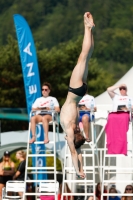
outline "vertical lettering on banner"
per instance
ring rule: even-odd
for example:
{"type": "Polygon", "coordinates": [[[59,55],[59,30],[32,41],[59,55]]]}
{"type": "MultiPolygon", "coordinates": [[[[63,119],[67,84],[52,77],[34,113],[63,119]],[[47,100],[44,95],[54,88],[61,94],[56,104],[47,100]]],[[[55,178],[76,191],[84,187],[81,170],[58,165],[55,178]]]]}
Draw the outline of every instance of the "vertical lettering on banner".
{"type": "MultiPolygon", "coordinates": [[[[41,97],[41,92],[40,79],[37,60],[36,51],[33,38],[32,35],[32,33],[28,24],[24,17],[18,14],[14,14],[13,17],[16,31],[19,49],[21,61],[21,63],[23,75],[25,90],[27,106],[28,113],[29,119],[30,122],[30,115],[32,107],[32,105],[37,98],[41,97]]],[[[31,145],[32,149],[32,154],[35,154],[36,152],[36,145],[37,147],[40,152],[44,152],[45,150],[45,145],[39,144],[37,145],[33,144],[31,145]]],[[[42,125],[41,128],[38,128],[37,139],[38,141],[42,141],[45,140],[41,138],[43,134],[44,135],[42,125]]],[[[47,179],[46,176],[42,176],[44,175],[40,173],[40,175],[37,180],[42,179],[47,179]]],[[[46,162],[44,158],[44,157],[39,156],[42,160],[43,166],[46,166],[46,162]]],[[[36,166],[36,160],[33,158],[35,158],[33,155],[32,160],[33,167],[34,166],[36,166]]]]}
{"type": "Polygon", "coordinates": [[[37,89],[36,85],[32,85],[30,86],[29,87],[29,94],[32,94],[37,93],[37,89]]]}
{"type": "Polygon", "coordinates": [[[17,35],[18,42],[22,68],[24,83],[25,87],[26,99],[28,112],[29,118],[30,120],[30,114],[33,102],[37,99],[36,98],[40,97],[41,95],[40,78],[39,73],[37,60],[36,51],[35,47],[34,42],[30,28],[27,22],[24,18],[24,17],[18,14],[14,14],[16,15],[13,15],[14,21],[15,26],[17,35]]]}
{"type": "Polygon", "coordinates": [[[24,50],[22,51],[24,52],[31,56],[32,56],[32,52],[30,50],[31,43],[28,43],[28,44],[24,50]]]}
{"type": "Polygon", "coordinates": [[[34,63],[29,63],[25,66],[29,67],[29,71],[27,77],[30,77],[35,75],[34,71],[33,73],[32,71],[31,73],[33,66],[34,63]]]}

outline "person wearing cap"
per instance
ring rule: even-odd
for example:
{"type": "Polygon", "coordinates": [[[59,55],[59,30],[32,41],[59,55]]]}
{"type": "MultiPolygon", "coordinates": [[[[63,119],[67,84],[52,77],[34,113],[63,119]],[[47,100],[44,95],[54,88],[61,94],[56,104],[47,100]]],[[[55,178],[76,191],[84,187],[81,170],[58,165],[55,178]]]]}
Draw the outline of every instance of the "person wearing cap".
{"type": "Polygon", "coordinates": [[[126,111],[128,111],[130,109],[129,107],[129,103],[131,104],[131,109],[133,109],[133,102],[132,98],[128,96],[127,91],[127,86],[124,84],[120,84],[120,85],[108,87],[107,90],[108,93],[111,98],[112,98],[113,102],[113,110],[115,113],[118,109],[118,106],[121,106],[121,110],[126,111]],[[115,93],[116,88],[117,89],[119,89],[120,93],[120,94],[115,93]]]}
{"type": "Polygon", "coordinates": [[[3,156],[3,160],[0,164],[0,200],[2,196],[2,188],[5,187],[7,181],[12,180],[14,172],[15,172],[15,165],[13,161],[11,161],[10,157],[10,153],[9,151],[5,151],[3,156]]]}

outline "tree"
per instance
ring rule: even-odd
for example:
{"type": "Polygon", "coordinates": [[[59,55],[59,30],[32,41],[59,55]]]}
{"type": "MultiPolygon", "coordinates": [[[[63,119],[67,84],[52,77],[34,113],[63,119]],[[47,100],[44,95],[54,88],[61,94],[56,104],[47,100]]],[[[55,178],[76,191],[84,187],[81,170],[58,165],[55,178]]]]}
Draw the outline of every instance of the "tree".
{"type": "MultiPolygon", "coordinates": [[[[37,50],[38,59],[39,67],[41,82],[47,81],[51,83],[53,89],[51,95],[56,96],[61,106],[64,102],[68,91],[69,82],[72,70],[76,64],[80,51],[81,51],[82,37],[80,37],[74,41],[70,41],[66,43],[63,43],[53,48],[49,51],[48,49],[39,50],[39,47],[37,50]]],[[[0,49],[0,68],[1,72],[0,76],[1,82],[0,86],[1,96],[0,107],[10,107],[14,108],[21,107],[26,107],[26,102],[25,97],[24,86],[21,67],[20,59],[17,42],[10,35],[8,38],[8,44],[0,49]]],[[[97,60],[93,56],[90,62],[88,83],[89,89],[89,93],[95,96],[99,94],[104,91],[107,87],[113,83],[113,77],[104,70],[100,66],[97,60]]],[[[6,127],[6,123],[4,120],[3,124],[4,124],[3,130],[13,130],[11,129],[17,130],[17,127],[20,127],[20,123],[17,124],[16,121],[12,122],[6,127]]],[[[21,124],[21,129],[24,126],[26,125],[21,124]]]]}
{"type": "Polygon", "coordinates": [[[1,96],[0,103],[0,107],[25,107],[25,100],[24,89],[22,73],[19,55],[18,50],[18,46],[16,41],[10,36],[8,38],[8,44],[4,46],[0,49],[0,61],[1,59],[0,66],[0,72],[1,70],[0,77],[1,82],[0,86],[1,96]],[[22,98],[23,100],[23,101],[21,100],[22,98]]]}
{"type": "MultiPolygon", "coordinates": [[[[57,97],[60,102],[61,106],[65,100],[68,90],[69,82],[72,71],[76,63],[81,50],[82,42],[83,37],[79,37],[78,40],[74,41],[70,41],[66,43],[63,43],[58,46],[51,49],[51,51],[45,50],[47,49],[38,52],[39,58],[39,65],[41,78],[41,82],[45,81],[45,80],[51,83],[53,87],[52,94],[52,95],[57,97]]],[[[88,79],[89,93],[95,96],[99,95],[102,92],[110,85],[114,83],[113,75],[110,74],[99,65],[98,60],[92,57],[92,58],[89,65],[89,74],[88,79]]]]}

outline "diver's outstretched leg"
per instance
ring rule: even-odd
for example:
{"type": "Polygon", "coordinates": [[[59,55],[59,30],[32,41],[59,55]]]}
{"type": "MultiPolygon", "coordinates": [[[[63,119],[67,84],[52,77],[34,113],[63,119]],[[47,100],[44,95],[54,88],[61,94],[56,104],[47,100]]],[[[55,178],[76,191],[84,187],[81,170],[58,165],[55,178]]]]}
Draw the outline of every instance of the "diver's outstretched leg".
{"type": "Polygon", "coordinates": [[[70,84],[69,86],[73,88],[77,88],[81,86],[83,82],[86,82],[88,73],[88,62],[91,57],[93,51],[94,45],[94,43],[92,33],[92,29],[95,25],[94,24],[92,14],[91,16],[90,12],[86,12],[84,15],[84,37],[82,46],[82,50],[78,59],[77,65],[75,67],[72,73],[70,80],[70,84]]]}

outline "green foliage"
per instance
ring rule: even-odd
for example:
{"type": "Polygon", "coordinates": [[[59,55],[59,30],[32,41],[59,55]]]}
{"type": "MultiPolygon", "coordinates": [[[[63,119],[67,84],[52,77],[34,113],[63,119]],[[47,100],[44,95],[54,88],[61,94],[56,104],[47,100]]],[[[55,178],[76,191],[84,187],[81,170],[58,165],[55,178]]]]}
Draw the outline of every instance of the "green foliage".
{"type": "MultiPolygon", "coordinates": [[[[54,158],[52,157],[47,157],[46,161],[46,165],[49,167],[53,167],[54,165],[54,158]]],[[[57,157],[56,162],[56,170],[58,171],[62,171],[61,163],[59,159],[57,157]]]]}
{"type": "MultiPolygon", "coordinates": [[[[79,37],[78,40],[74,41],[70,41],[67,43],[63,43],[58,46],[53,48],[49,51],[45,49],[39,52],[38,51],[39,59],[39,66],[41,66],[40,71],[41,79],[41,83],[45,80],[52,83],[53,88],[52,93],[52,95],[57,97],[60,102],[61,106],[64,102],[67,94],[69,82],[72,70],[76,64],[80,51],[81,51],[82,37],[79,37]]],[[[92,58],[89,65],[89,77],[88,79],[89,93],[95,96],[99,95],[102,92],[106,89],[106,86],[108,86],[113,83],[113,75],[109,74],[103,69],[101,67],[100,68],[97,60],[92,58]],[[103,80],[102,82],[100,81],[103,80]]]]}
{"type": "Polygon", "coordinates": [[[0,49],[0,72],[1,70],[0,77],[1,82],[0,87],[1,94],[0,103],[0,107],[20,107],[20,96],[23,100],[21,103],[21,107],[25,107],[25,100],[24,89],[22,73],[19,55],[18,50],[17,42],[10,36],[8,38],[8,44],[4,46],[0,49]]]}
{"type": "Polygon", "coordinates": [[[107,87],[108,87],[113,84],[114,79],[113,75],[104,70],[102,67],[100,67],[96,59],[91,59],[90,62],[89,72],[88,79],[88,93],[94,95],[92,96],[97,96],[101,94],[101,93],[107,89],[107,87]]]}
{"type": "Polygon", "coordinates": [[[11,159],[15,164],[15,170],[16,170],[19,164],[19,160],[16,159],[16,152],[13,152],[10,157],[11,157],[11,159]]]}
{"type": "Polygon", "coordinates": [[[113,58],[113,62],[114,61],[122,63],[127,62],[131,63],[132,62],[133,46],[133,36],[132,32],[126,29],[124,30],[116,28],[117,29],[109,29],[109,28],[103,31],[103,37],[101,37],[101,41],[98,44],[98,46],[95,53],[97,54],[97,57],[103,60],[108,60],[112,58],[113,58]],[[124,50],[123,48],[124,46],[124,50]]]}
{"type": "MultiPolygon", "coordinates": [[[[15,164],[15,170],[16,170],[19,164],[19,160],[17,159],[16,158],[16,152],[13,152],[10,157],[11,157],[11,159],[15,164]]],[[[46,162],[46,166],[51,167],[55,166],[54,165],[54,158],[52,157],[47,157],[46,162]]],[[[57,171],[61,171],[62,169],[60,160],[57,158],[56,159],[56,169],[57,171]]],[[[32,158],[28,158],[28,166],[31,167],[32,165],[32,158]]]]}
{"type": "MultiPolygon", "coordinates": [[[[11,156],[11,160],[15,163],[15,170],[17,170],[17,168],[20,162],[17,158],[16,160],[16,153],[17,151],[13,152],[12,151],[10,158],[11,156]]],[[[28,158],[28,166],[32,166],[32,158],[28,158]]]]}

